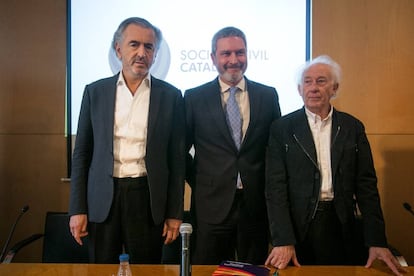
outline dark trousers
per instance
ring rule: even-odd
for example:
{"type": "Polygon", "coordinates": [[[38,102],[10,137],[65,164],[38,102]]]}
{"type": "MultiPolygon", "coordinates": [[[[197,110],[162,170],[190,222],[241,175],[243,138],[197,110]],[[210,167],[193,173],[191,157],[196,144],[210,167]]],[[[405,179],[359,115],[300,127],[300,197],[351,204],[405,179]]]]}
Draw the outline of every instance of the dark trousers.
{"type": "Polygon", "coordinates": [[[162,233],[163,225],[154,225],[151,213],[148,183],[146,177],[114,179],[114,196],[110,212],[107,219],[102,223],[89,223],[89,247],[90,261],[93,263],[119,263],[119,255],[124,251],[130,255],[130,263],[146,263],[150,264],[161,263],[161,259],[163,242],[162,233]]]}
{"type": "Polygon", "coordinates": [[[193,264],[204,264],[217,265],[226,260],[235,260],[255,264],[264,264],[268,251],[268,227],[266,218],[253,218],[249,215],[247,210],[243,201],[243,191],[237,191],[232,208],[225,221],[219,224],[210,224],[197,220],[196,241],[192,260],[193,264]]]}
{"type": "Polygon", "coordinates": [[[325,202],[321,201],[317,210],[314,218],[310,224],[306,237],[304,241],[296,245],[296,253],[300,264],[305,265],[350,265],[354,264],[354,256],[352,256],[358,252],[353,252],[353,244],[348,236],[344,234],[343,227],[341,224],[335,211],[334,204],[331,202],[325,202]]]}

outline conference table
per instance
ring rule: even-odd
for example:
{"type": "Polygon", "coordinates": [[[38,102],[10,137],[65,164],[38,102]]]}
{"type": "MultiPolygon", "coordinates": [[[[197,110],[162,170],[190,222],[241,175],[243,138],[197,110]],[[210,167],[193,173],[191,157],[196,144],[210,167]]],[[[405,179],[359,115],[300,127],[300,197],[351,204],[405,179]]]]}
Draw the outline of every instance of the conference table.
{"type": "MultiPolygon", "coordinates": [[[[36,263],[12,263],[8,264],[0,264],[0,275],[8,276],[17,275],[21,276],[30,275],[52,275],[64,276],[68,275],[75,276],[116,276],[118,268],[117,264],[58,264],[36,263]]],[[[317,276],[323,275],[330,276],[349,276],[353,275],[360,276],[381,276],[392,275],[390,270],[381,264],[376,264],[371,268],[367,269],[361,266],[313,266],[291,267],[278,271],[278,276],[317,276]]],[[[180,276],[180,271],[179,265],[146,265],[132,264],[131,268],[133,276],[180,276]]],[[[192,265],[192,276],[211,276],[217,266],[207,265],[192,265]]],[[[410,271],[404,275],[414,275],[414,266],[406,268],[410,271]]],[[[269,276],[272,276],[274,271],[270,272],[269,276]]]]}

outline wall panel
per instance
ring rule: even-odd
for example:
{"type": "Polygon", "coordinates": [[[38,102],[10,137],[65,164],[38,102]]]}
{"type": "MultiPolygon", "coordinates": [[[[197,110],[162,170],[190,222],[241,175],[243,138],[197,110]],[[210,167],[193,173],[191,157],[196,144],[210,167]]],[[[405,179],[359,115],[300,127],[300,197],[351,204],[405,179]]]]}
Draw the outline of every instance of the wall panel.
{"type": "Polygon", "coordinates": [[[351,0],[347,1],[333,0],[313,0],[313,26],[312,30],[313,44],[313,56],[324,54],[330,55],[340,63],[343,69],[343,81],[340,87],[340,95],[335,105],[344,109],[364,120],[369,133],[401,133],[410,134],[414,133],[414,103],[412,99],[412,90],[411,81],[414,70],[414,27],[414,2],[409,0],[351,0]]]}
{"type": "MultiPolygon", "coordinates": [[[[66,211],[68,202],[68,183],[61,183],[60,179],[66,176],[65,101],[66,39],[66,0],[17,0],[15,1],[0,1],[0,71],[0,222],[0,241],[2,247],[21,208],[27,204],[31,207],[20,220],[10,245],[35,233],[42,233],[46,211],[66,211]]],[[[42,239],[21,250],[14,261],[29,262],[41,261],[42,239]]]]}
{"type": "Polygon", "coordinates": [[[414,206],[413,170],[414,158],[414,113],[413,92],[411,83],[414,70],[414,0],[313,0],[313,17],[312,38],[313,56],[328,54],[341,64],[343,71],[343,77],[338,98],[333,102],[337,108],[355,115],[364,122],[371,143],[378,176],[378,182],[386,224],[389,242],[403,253],[410,265],[414,265],[414,237],[411,233],[414,228],[414,218],[402,208],[402,202],[408,202],[414,206]]]}

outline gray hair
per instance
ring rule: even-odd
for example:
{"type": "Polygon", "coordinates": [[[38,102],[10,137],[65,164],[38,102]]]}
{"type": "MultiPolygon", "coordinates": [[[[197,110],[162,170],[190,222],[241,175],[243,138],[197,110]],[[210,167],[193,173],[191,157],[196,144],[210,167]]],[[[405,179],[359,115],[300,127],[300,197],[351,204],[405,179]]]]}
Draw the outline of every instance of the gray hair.
{"type": "Polygon", "coordinates": [[[134,24],[140,26],[144,28],[148,28],[153,30],[155,34],[155,49],[158,50],[160,46],[162,39],[162,32],[148,21],[145,19],[137,17],[130,17],[121,22],[119,26],[115,32],[113,36],[112,45],[113,49],[116,50],[116,44],[121,42],[123,38],[123,34],[125,30],[130,24],[134,24]]]}
{"type": "Polygon", "coordinates": [[[316,64],[324,64],[330,67],[331,73],[335,84],[339,84],[341,77],[342,71],[341,73],[341,68],[338,63],[333,60],[332,58],[327,55],[321,55],[319,56],[306,62],[299,70],[297,76],[297,85],[301,85],[302,84],[304,75],[307,70],[312,66],[316,64]]]}
{"type": "Polygon", "coordinates": [[[243,41],[247,49],[247,43],[245,34],[239,29],[238,28],[229,26],[230,27],[226,27],[220,30],[213,36],[212,43],[212,53],[215,54],[217,49],[217,42],[220,38],[233,37],[240,37],[243,41]]]}

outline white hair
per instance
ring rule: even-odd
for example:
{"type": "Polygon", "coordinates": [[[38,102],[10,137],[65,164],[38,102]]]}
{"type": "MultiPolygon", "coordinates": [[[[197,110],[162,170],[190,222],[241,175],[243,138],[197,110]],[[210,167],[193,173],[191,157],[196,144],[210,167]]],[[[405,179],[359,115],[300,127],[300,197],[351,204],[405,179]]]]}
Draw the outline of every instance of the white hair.
{"type": "Polygon", "coordinates": [[[312,66],[316,64],[324,64],[330,67],[333,79],[335,84],[339,84],[339,83],[341,79],[341,68],[338,63],[333,60],[332,58],[327,55],[321,55],[309,61],[308,61],[303,65],[299,68],[296,79],[297,85],[301,85],[302,84],[304,75],[307,70],[312,66]]]}

